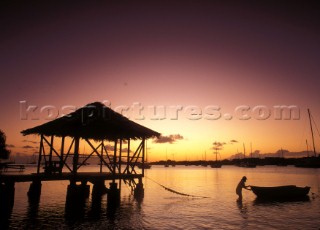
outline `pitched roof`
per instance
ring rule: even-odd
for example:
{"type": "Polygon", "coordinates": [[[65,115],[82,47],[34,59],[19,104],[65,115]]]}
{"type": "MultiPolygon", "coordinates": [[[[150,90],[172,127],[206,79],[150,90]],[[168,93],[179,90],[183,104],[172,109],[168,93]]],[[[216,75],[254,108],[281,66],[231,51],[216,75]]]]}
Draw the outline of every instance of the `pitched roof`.
{"type": "Polygon", "coordinates": [[[107,107],[103,104],[99,102],[94,102],[83,107],[67,115],[41,125],[21,131],[22,135],[28,135],[32,134],[50,136],[52,135],[61,137],[64,136],[85,138],[97,140],[111,140],[123,138],[124,139],[138,139],[155,137],[159,137],[161,134],[136,123],[107,107]]]}

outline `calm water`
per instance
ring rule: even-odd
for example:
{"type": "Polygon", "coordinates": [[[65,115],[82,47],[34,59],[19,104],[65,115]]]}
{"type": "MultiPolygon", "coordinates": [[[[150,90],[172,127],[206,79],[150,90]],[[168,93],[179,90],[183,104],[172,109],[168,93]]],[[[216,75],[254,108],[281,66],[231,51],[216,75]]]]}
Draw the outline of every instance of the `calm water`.
{"type": "MultiPolygon", "coordinates": [[[[146,170],[146,177],[144,178],[145,196],[142,202],[137,202],[126,185],[122,184],[120,207],[115,210],[107,210],[106,195],[102,197],[101,207],[92,206],[91,197],[86,201],[83,209],[69,213],[65,208],[67,181],[42,182],[42,193],[39,206],[29,205],[26,194],[30,183],[16,183],[15,204],[9,222],[9,229],[264,229],[319,229],[320,225],[320,169],[304,169],[292,167],[280,167],[266,166],[250,169],[226,166],[219,169],[207,168],[199,166],[179,166],[166,168],[162,166],[153,166],[151,170],[146,170]],[[247,190],[243,191],[243,204],[236,203],[235,187],[243,175],[248,177],[247,185],[271,186],[293,184],[300,186],[311,186],[310,201],[286,202],[257,202],[253,193],[247,190]],[[185,197],[165,190],[154,181],[180,192],[200,196],[209,198],[198,198],[185,197]]],[[[86,171],[95,171],[96,169],[87,166],[86,171]]]]}

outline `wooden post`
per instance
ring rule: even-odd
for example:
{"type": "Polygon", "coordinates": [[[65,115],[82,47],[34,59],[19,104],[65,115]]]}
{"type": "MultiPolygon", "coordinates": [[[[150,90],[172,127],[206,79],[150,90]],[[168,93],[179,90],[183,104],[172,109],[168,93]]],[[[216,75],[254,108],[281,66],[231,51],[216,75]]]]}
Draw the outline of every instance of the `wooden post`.
{"type": "Polygon", "coordinates": [[[142,175],[144,178],[144,165],[145,161],[144,163],[145,153],[145,139],[143,136],[142,143],[142,175]]]}
{"type": "MultiPolygon", "coordinates": [[[[103,152],[104,146],[104,142],[102,139],[101,148],[101,158],[103,158],[103,152]]],[[[102,163],[103,165],[102,159],[100,159],[100,173],[102,173],[102,163]]]]}
{"type": "Polygon", "coordinates": [[[129,174],[130,160],[130,138],[128,138],[127,154],[127,174],[129,174]]]}
{"type": "Polygon", "coordinates": [[[119,158],[119,173],[121,173],[121,169],[122,159],[122,139],[120,139],[120,143],[119,158]]]}
{"type": "MultiPolygon", "coordinates": [[[[116,172],[116,165],[117,161],[116,157],[117,149],[117,139],[115,139],[114,144],[114,149],[113,164],[113,176],[115,176],[116,172]]],[[[113,177],[113,183],[115,183],[115,179],[113,177]]]]}
{"type": "Polygon", "coordinates": [[[64,166],[64,159],[63,161],[64,157],[64,148],[65,136],[63,136],[61,142],[61,150],[60,152],[61,156],[60,163],[59,172],[62,173],[62,170],[64,166]]]}
{"type": "Polygon", "coordinates": [[[49,162],[50,172],[53,166],[52,161],[53,146],[54,137],[52,134],[50,144],[49,158],[49,162]]]}
{"type": "Polygon", "coordinates": [[[76,174],[77,172],[78,165],[79,155],[79,142],[80,138],[79,137],[75,137],[74,155],[73,158],[73,173],[76,174]]]}
{"type": "Polygon", "coordinates": [[[42,156],[43,142],[43,134],[41,134],[40,144],[39,155],[38,159],[37,172],[39,175],[40,171],[42,156]]]}

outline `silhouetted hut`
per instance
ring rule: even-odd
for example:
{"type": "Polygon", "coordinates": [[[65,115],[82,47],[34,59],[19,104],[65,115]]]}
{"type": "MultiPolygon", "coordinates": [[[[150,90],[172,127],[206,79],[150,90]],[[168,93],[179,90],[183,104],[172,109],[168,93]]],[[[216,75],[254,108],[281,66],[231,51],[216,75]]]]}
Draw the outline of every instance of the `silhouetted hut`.
{"type": "Polygon", "coordinates": [[[132,121],[107,107],[103,104],[99,102],[95,102],[87,105],[67,115],[33,128],[27,129],[20,132],[24,135],[29,135],[31,134],[40,135],[40,144],[37,173],[41,172],[41,164],[44,160],[45,165],[44,170],[47,173],[53,173],[57,172],[61,173],[63,167],[68,168],[70,172],[75,173],[95,153],[100,159],[100,172],[102,172],[102,166],[106,166],[109,172],[115,174],[135,174],[135,167],[139,161],[144,163],[145,145],[146,139],[155,137],[159,137],[160,133],[154,131],[132,121]],[[79,163],[79,147],[80,141],[85,141],[92,149],[92,153],[87,155],[83,161],[79,163]],[[130,140],[136,140],[141,141],[139,145],[135,151],[131,151],[130,140]],[[59,152],[54,147],[54,140],[57,138],[61,139],[61,147],[59,152]],[[110,141],[114,142],[114,147],[112,152],[105,146],[105,141],[110,141]],[[65,140],[66,136],[72,139],[67,151],[66,152],[65,140]],[[67,160],[69,156],[73,156],[72,167],[68,165],[67,160]],[[45,146],[49,146],[49,152],[45,153],[45,146]],[[58,157],[59,161],[53,161],[53,156],[58,157]],[[123,154],[124,149],[127,153],[123,154]],[[124,143],[127,146],[123,148],[124,143]],[[95,141],[94,145],[91,140],[95,141]],[[122,164],[125,168],[121,168],[122,164]],[[97,144],[98,142],[98,146],[93,146],[97,144]]]}

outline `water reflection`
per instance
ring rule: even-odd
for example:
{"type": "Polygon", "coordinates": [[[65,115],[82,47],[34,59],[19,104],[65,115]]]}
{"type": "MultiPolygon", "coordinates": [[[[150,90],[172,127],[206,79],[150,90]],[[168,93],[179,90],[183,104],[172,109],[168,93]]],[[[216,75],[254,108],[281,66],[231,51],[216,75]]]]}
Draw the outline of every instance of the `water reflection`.
{"type": "Polygon", "coordinates": [[[12,212],[12,208],[10,209],[5,209],[2,207],[4,206],[0,207],[0,229],[8,229],[10,225],[10,219],[12,212]]]}
{"type": "Polygon", "coordinates": [[[222,168],[218,171],[210,168],[178,166],[174,168],[155,167],[148,171],[148,177],[175,190],[190,194],[201,195],[211,197],[207,199],[192,199],[183,197],[165,190],[155,183],[145,178],[145,196],[143,201],[137,201],[127,186],[122,187],[120,203],[117,207],[108,206],[108,199],[106,194],[99,197],[92,197],[92,187],[90,196],[81,201],[77,200],[74,205],[67,204],[66,197],[68,182],[45,182],[43,186],[40,203],[28,203],[26,195],[29,187],[29,183],[17,183],[14,209],[6,214],[1,215],[1,224],[0,229],[117,229],[261,229],[316,229],[320,224],[319,218],[315,218],[315,213],[320,213],[320,201],[318,193],[319,176],[315,177],[310,169],[310,175],[299,169],[287,167],[280,172],[277,167],[249,169],[230,167],[222,168]],[[239,179],[239,175],[248,175],[251,184],[261,184],[265,186],[288,183],[302,186],[310,185],[313,189],[309,199],[291,201],[274,201],[258,200],[252,192],[244,191],[243,202],[236,202],[237,198],[234,191],[239,179]]]}
{"type": "Polygon", "coordinates": [[[29,224],[31,224],[33,227],[36,223],[38,218],[39,208],[39,200],[35,201],[33,200],[29,200],[28,202],[27,217],[29,224]]]}
{"type": "Polygon", "coordinates": [[[237,205],[237,206],[243,219],[248,219],[248,207],[246,203],[245,204],[242,200],[238,200],[236,201],[237,205]]]}
{"type": "Polygon", "coordinates": [[[257,205],[270,206],[289,203],[299,203],[310,202],[310,198],[309,196],[305,196],[305,197],[294,198],[290,198],[274,199],[265,199],[257,198],[253,201],[253,205],[257,205]]]}

